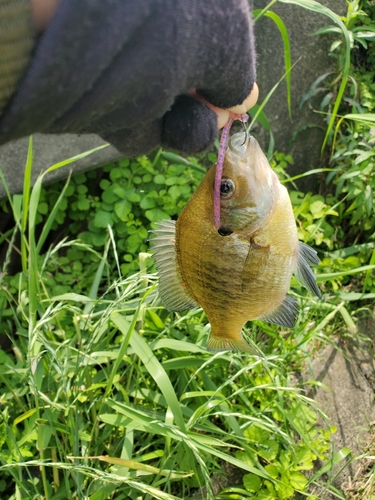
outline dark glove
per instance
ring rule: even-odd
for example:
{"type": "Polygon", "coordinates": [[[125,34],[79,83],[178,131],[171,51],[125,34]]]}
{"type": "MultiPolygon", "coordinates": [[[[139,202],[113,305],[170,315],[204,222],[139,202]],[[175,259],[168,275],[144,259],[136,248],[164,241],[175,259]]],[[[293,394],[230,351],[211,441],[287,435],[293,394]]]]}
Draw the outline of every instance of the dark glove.
{"type": "Polygon", "coordinates": [[[62,0],[57,11],[39,42],[25,77],[0,123],[0,143],[38,132],[47,133],[97,133],[127,155],[134,156],[148,152],[161,145],[189,153],[199,152],[210,146],[218,135],[216,114],[204,102],[196,101],[186,93],[194,88],[215,106],[228,108],[243,102],[250,92],[255,81],[255,57],[252,30],[247,0],[82,0],[78,1],[62,0]]]}

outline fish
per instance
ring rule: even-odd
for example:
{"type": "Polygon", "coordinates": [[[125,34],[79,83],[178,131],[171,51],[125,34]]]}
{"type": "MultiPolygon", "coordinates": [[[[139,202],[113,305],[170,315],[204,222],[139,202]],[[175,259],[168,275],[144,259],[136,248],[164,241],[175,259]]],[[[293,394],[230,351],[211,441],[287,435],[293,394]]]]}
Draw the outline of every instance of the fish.
{"type": "Polygon", "coordinates": [[[311,267],[320,263],[317,252],[309,246],[299,241],[296,224],[288,191],[280,182],[255,138],[245,132],[239,132],[230,137],[226,151],[220,189],[220,228],[215,227],[213,208],[213,194],[216,165],[211,167],[176,221],[162,219],[153,230],[152,250],[159,276],[159,294],[164,307],[170,311],[185,311],[198,306],[204,309],[211,328],[206,347],[209,351],[239,350],[252,354],[256,352],[243,337],[242,330],[247,321],[257,320],[293,328],[299,312],[298,303],[294,297],[288,295],[293,274],[302,285],[321,299],[321,294],[311,267]]]}

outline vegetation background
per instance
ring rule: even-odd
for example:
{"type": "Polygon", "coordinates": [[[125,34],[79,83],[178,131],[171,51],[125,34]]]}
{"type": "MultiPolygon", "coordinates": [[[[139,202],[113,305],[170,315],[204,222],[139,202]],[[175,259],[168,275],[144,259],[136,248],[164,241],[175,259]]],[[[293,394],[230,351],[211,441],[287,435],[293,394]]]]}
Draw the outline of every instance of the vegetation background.
{"type": "MultiPolygon", "coordinates": [[[[158,499],[195,498],[280,500],[292,498],[318,499],[327,489],[335,498],[349,498],[333,485],[332,466],[353,460],[350,449],[332,450],[329,439],[335,430],[305,392],[314,381],[301,386],[291,383],[295,371],[301,370],[318,349],[336,336],[356,332],[355,320],[362,316],[372,316],[375,294],[374,193],[375,17],[373,0],[349,1],[347,17],[340,18],[313,0],[289,0],[296,5],[326,13],[328,27],[320,32],[335,35],[330,54],[337,60],[337,73],[315,82],[309,93],[321,92],[320,112],[326,117],[327,131],[324,147],[330,158],[318,173],[321,180],[319,193],[302,193],[287,172],[293,158],[268,147],[270,163],[290,191],[300,239],[317,249],[322,260],[316,275],[325,298],[316,301],[293,281],[291,293],[299,299],[302,312],[293,331],[254,321],[248,325],[245,333],[265,354],[264,360],[233,352],[212,354],[204,349],[209,327],[201,309],[172,315],[162,307],[157,295],[157,281],[149,252],[148,235],[160,218],[176,218],[202,179],[208,165],[216,161],[216,153],[186,159],[162,149],[147,157],[118,162],[44,188],[41,179],[31,188],[32,138],[26,163],[24,191],[2,202],[2,210],[12,215],[9,227],[0,237],[3,260],[0,281],[0,496],[5,499],[158,499]],[[210,478],[216,473],[227,476],[227,486],[219,492],[210,478]],[[241,471],[240,482],[230,482],[232,470],[241,471]]],[[[281,19],[271,12],[256,12],[256,16],[271,15],[284,37],[288,76],[292,63],[288,57],[288,34],[281,19]]],[[[267,128],[264,101],[254,118],[267,128]]],[[[352,498],[367,498],[358,490],[352,498]]],[[[372,483],[372,469],[365,478],[372,483]]]]}

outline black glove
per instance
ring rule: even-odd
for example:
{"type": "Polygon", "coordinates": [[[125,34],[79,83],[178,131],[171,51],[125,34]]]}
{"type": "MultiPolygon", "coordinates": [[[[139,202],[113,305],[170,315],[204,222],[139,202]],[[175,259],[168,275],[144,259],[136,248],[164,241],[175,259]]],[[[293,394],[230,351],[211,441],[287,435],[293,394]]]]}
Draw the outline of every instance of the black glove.
{"type": "Polygon", "coordinates": [[[161,145],[189,153],[199,152],[210,146],[217,136],[217,115],[204,103],[195,100],[186,93],[194,88],[214,105],[226,108],[242,103],[250,92],[255,81],[255,57],[252,30],[247,0],[82,0],[76,1],[62,0],[57,11],[39,42],[27,72],[5,114],[0,121],[0,144],[36,132],[49,133],[97,133],[127,155],[134,156],[148,152],[161,145]]]}

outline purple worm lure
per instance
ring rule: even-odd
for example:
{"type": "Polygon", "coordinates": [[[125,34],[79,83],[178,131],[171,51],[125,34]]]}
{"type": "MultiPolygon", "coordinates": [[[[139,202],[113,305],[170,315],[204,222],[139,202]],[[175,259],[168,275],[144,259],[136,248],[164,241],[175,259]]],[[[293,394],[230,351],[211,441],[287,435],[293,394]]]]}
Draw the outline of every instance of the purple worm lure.
{"type": "Polygon", "coordinates": [[[237,119],[245,123],[249,117],[246,113],[241,115],[231,113],[230,117],[227,123],[224,127],[222,133],[220,141],[220,145],[218,153],[218,157],[216,165],[216,171],[214,185],[214,223],[217,230],[221,227],[220,221],[220,192],[223,169],[225,153],[227,146],[230,129],[232,124],[235,119],[237,119]]]}

